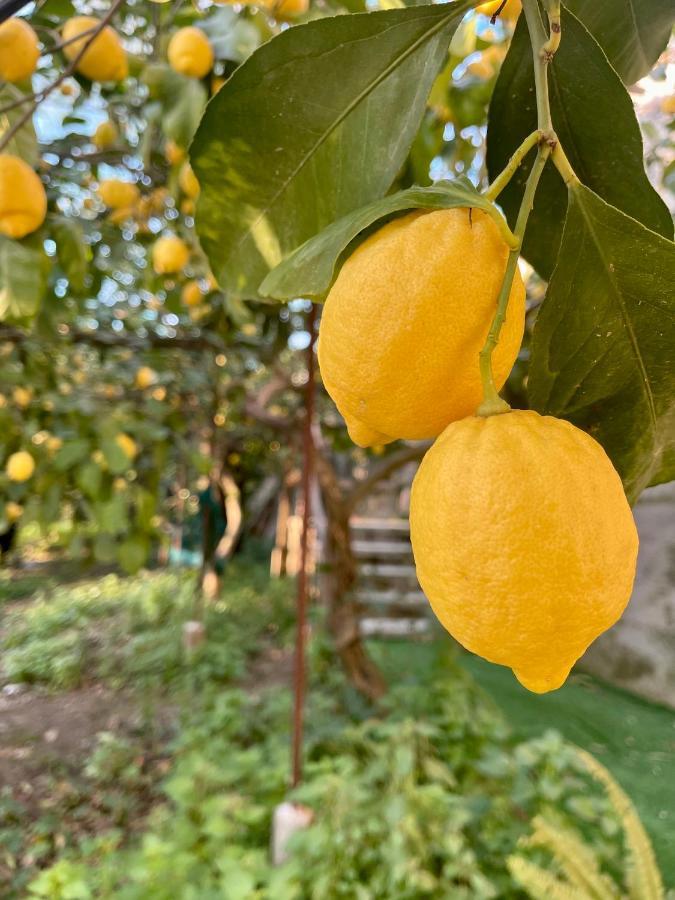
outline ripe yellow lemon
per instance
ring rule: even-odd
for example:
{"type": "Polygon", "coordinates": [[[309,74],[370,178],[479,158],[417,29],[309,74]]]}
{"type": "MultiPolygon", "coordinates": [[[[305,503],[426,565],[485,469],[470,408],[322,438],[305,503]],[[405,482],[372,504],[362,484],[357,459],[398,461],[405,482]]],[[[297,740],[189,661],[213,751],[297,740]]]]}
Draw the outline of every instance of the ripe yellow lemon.
{"type": "Polygon", "coordinates": [[[212,69],[214,59],[212,47],[204,32],[194,26],[188,26],[178,30],[172,37],[169,43],[167,53],[169,63],[176,72],[190,77],[201,78],[208,74],[212,69]]]}
{"type": "Polygon", "coordinates": [[[0,80],[14,83],[22,81],[32,75],[35,70],[40,53],[37,35],[28,22],[21,18],[14,17],[9,19],[0,25],[0,80]]]}
{"type": "Polygon", "coordinates": [[[167,162],[171,165],[175,165],[185,159],[185,149],[180,146],[173,140],[170,139],[166,142],[164,151],[167,162]]]}
{"type": "Polygon", "coordinates": [[[105,149],[113,145],[118,140],[118,130],[114,122],[110,120],[105,120],[97,126],[92,137],[92,141],[97,148],[101,149],[105,149]]]}
{"type": "Polygon", "coordinates": [[[200,192],[200,185],[189,163],[186,160],[181,167],[178,180],[181,190],[189,197],[193,199],[197,198],[200,192]]]}
{"type": "Polygon", "coordinates": [[[638,538],[633,518],[618,475],[599,443],[568,422],[529,411],[513,411],[489,417],[471,417],[449,425],[425,456],[413,483],[410,514],[411,537],[419,581],[439,621],[464,647],[494,663],[509,666],[523,686],[539,694],[562,686],[571,668],[595,638],[618,621],[629,599],[635,574],[638,538]]]}
{"type": "Polygon", "coordinates": [[[307,12],[309,8],[309,0],[273,0],[265,4],[275,16],[281,18],[298,16],[307,12]]]}
{"type": "Polygon", "coordinates": [[[0,154],[0,233],[10,238],[19,239],[37,230],[45,220],[47,209],[47,197],[41,180],[31,167],[20,158],[10,154],[0,154]]]}
{"type": "Polygon", "coordinates": [[[157,376],[154,370],[147,366],[142,366],[137,370],[135,378],[135,386],[140,389],[145,389],[152,385],[156,380],[157,376]]]}
{"type": "Polygon", "coordinates": [[[31,454],[26,451],[19,451],[12,454],[8,459],[6,467],[6,474],[10,481],[19,482],[23,482],[29,479],[33,475],[35,468],[35,462],[31,454]]]}
{"type": "MultiPolygon", "coordinates": [[[[105,26],[90,43],[76,66],[78,72],[93,81],[111,81],[118,82],[127,77],[128,69],[126,53],[115,30],[109,26],[105,26]]],[[[99,19],[89,16],[77,16],[67,20],[62,30],[62,40],[68,41],[83,34],[82,38],[66,45],[63,50],[66,57],[71,62],[76,58],[91,36],[84,32],[90,32],[99,25],[99,19]]]]}
{"type": "MultiPolygon", "coordinates": [[[[458,209],[412,212],[385,225],[362,243],[344,264],[325,302],[320,325],[318,356],[323,382],[347,423],[352,439],[361,446],[386,443],[396,438],[419,439],[436,437],[448,423],[474,413],[483,398],[478,357],[494,315],[509,250],[492,218],[481,210],[458,209]]],[[[496,384],[501,388],[518,353],[524,328],[524,285],[517,272],[511,292],[506,318],[492,361],[496,384]]]]}
{"type": "Polygon", "coordinates": [[[20,386],[18,386],[13,389],[12,396],[15,403],[19,408],[25,408],[32,402],[33,393],[31,389],[20,386]]]}
{"type": "Polygon", "coordinates": [[[197,306],[203,301],[203,295],[199,283],[194,280],[186,283],[183,288],[181,294],[182,301],[186,306],[191,307],[197,306]]]}
{"type": "MultiPolygon", "coordinates": [[[[522,7],[521,0],[508,0],[503,9],[499,14],[499,17],[511,23],[515,22],[520,14],[522,7]]],[[[484,3],[477,7],[477,11],[483,14],[490,17],[497,13],[501,4],[502,0],[490,0],[490,2],[484,3]]]]}
{"type": "Polygon", "coordinates": [[[8,501],[5,505],[5,517],[8,523],[12,523],[18,520],[21,516],[23,512],[23,507],[19,504],[13,501],[8,501]]]}
{"type": "Polygon", "coordinates": [[[120,433],[116,435],[115,440],[117,444],[127,457],[131,460],[138,454],[138,448],[136,443],[127,433],[120,433]]]}
{"type": "Polygon", "coordinates": [[[152,256],[153,268],[157,274],[171,274],[180,272],[186,265],[190,256],[190,250],[186,243],[175,235],[169,235],[160,238],[156,241],[152,249],[152,256]]]}
{"type": "Polygon", "coordinates": [[[113,210],[126,209],[134,205],[138,201],[140,194],[138,186],[134,183],[115,179],[110,179],[102,181],[99,185],[98,193],[102,201],[113,210]]]}

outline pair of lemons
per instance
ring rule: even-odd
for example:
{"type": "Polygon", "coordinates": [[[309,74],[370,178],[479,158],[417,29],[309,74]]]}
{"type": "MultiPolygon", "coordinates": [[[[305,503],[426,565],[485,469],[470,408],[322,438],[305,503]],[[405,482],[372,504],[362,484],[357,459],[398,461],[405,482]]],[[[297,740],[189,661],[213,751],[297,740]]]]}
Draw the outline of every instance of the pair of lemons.
{"type": "MultiPolygon", "coordinates": [[[[345,262],[326,300],[320,326],[318,355],[324,383],[346,421],[354,442],[365,447],[398,439],[436,439],[414,478],[410,514],[411,536],[419,580],[440,622],[463,646],[493,662],[509,666],[525,687],[540,693],[559,688],[590,643],[620,617],[630,597],[639,540],[621,480],[600,444],[566,421],[522,409],[486,417],[475,414],[483,398],[478,356],[491,325],[509,251],[492,218],[481,210],[460,209],[412,212],[390,222],[368,237],[345,262]]],[[[506,317],[492,361],[496,384],[502,387],[518,353],[524,329],[525,289],[518,273],[510,293],[506,317]]]]}

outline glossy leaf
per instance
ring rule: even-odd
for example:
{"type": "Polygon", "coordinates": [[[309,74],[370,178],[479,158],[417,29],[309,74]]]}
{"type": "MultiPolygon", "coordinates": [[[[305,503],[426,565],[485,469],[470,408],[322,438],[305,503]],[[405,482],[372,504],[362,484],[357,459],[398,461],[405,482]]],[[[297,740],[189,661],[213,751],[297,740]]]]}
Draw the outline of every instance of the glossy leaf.
{"type": "MultiPolygon", "coordinates": [[[[673,237],[673,224],[668,209],[650,184],[644,170],[642,139],[630,97],[595,40],[573,15],[566,11],[563,17],[561,46],[551,66],[550,87],[553,124],[572,165],[581,181],[609,203],[666,237],[673,237]]],[[[537,125],[532,55],[525,21],[522,16],[497,81],[489,112],[487,164],[492,179],[503,169],[514,150],[537,125]]],[[[523,254],[544,278],[548,278],[553,268],[560,243],[567,202],[565,185],[550,164],[540,183],[524,244],[523,254]]],[[[528,157],[499,199],[510,223],[514,225],[531,161],[528,157]]]]}
{"type": "Polygon", "coordinates": [[[463,0],[451,4],[423,6],[325,18],[289,29],[262,46],[241,66],[209,103],[191,149],[191,160],[201,186],[196,228],[220,286],[244,298],[255,297],[261,281],[287,254],[341,216],[385,194],[403,162],[419,126],[429,90],[446,55],[450,39],[469,4],[463,0]]]}
{"type": "Polygon", "coordinates": [[[669,0],[583,0],[567,0],[566,5],[585,25],[602,47],[613,67],[627,85],[633,84],[649,72],[667,45],[675,18],[675,4],[669,0]]]}
{"type": "Polygon", "coordinates": [[[492,204],[479,194],[468,179],[460,179],[453,182],[440,182],[435,185],[426,187],[414,187],[383,198],[349,214],[333,224],[304,244],[270,273],[261,285],[260,292],[265,296],[281,300],[302,297],[320,298],[325,295],[331,284],[338,259],[354,240],[372,225],[396,213],[416,208],[433,209],[459,207],[476,207],[484,209],[492,214],[499,215],[492,204]]]}
{"type": "Polygon", "coordinates": [[[528,387],[531,403],[537,410],[569,419],[591,433],[603,445],[622,476],[629,498],[634,500],[647,485],[675,478],[675,369],[672,356],[675,346],[675,245],[615,209],[584,186],[570,192],[569,209],[558,263],[535,325],[528,387]]]}
{"type": "Polygon", "coordinates": [[[81,225],[75,219],[59,218],[52,223],[52,236],[56,246],[59,263],[69,281],[69,286],[72,292],[79,294],[84,290],[89,261],[89,255],[88,246],[84,239],[81,225]]]}
{"type": "MultiPolygon", "coordinates": [[[[33,167],[39,159],[39,153],[33,120],[29,119],[9,141],[1,152],[17,156],[33,167]]],[[[25,114],[25,105],[19,105],[0,116],[0,139],[25,114]]],[[[0,88],[0,107],[7,106],[24,96],[24,92],[15,85],[6,82],[0,88]]]]}

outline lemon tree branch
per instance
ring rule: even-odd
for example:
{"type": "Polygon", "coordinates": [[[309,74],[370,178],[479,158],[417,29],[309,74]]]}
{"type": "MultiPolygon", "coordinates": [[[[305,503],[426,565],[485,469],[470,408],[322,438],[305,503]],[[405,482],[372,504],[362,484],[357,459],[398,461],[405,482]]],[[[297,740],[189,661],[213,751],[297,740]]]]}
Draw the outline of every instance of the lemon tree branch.
{"type": "Polygon", "coordinates": [[[541,134],[539,131],[535,131],[530,134],[516,150],[510,159],[507,165],[504,169],[494,180],[485,191],[485,195],[489,200],[494,201],[504,189],[510,181],[524,159],[533,147],[537,145],[540,139],[541,134]]]}

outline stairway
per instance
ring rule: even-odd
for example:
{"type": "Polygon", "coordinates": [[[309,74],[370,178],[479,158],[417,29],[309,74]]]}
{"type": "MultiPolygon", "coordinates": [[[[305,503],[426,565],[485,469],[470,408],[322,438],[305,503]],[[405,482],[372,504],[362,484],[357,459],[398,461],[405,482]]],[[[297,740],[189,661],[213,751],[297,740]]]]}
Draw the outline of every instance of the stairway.
{"type": "Polygon", "coordinates": [[[352,536],[352,548],[358,567],[356,598],[361,608],[360,631],[363,637],[408,637],[428,634],[430,625],[430,608],[417,582],[410,540],[408,520],[395,516],[353,515],[350,520],[352,536]]]}

